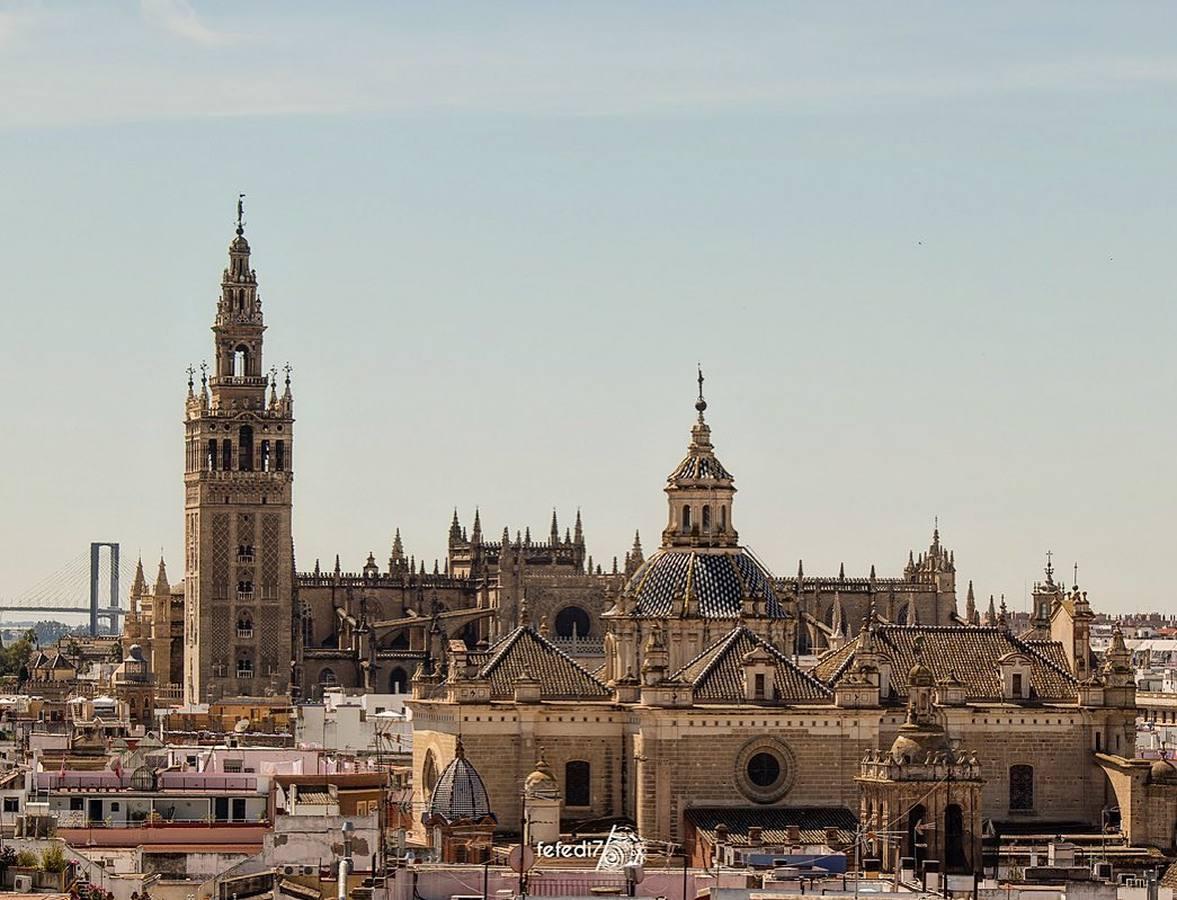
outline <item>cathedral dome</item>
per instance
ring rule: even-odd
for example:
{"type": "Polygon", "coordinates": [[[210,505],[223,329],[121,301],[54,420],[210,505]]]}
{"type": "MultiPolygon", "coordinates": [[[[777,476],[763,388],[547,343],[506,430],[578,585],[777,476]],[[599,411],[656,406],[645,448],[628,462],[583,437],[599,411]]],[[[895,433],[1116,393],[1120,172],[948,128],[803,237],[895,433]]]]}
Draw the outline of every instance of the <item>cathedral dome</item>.
{"type": "Polygon", "coordinates": [[[740,548],[710,551],[669,547],[658,550],[636,571],[624,589],[624,598],[635,615],[655,617],[673,616],[694,609],[701,618],[734,619],[742,615],[785,619],[786,614],[773,588],[771,576],[757,560],[740,548]]]}
{"type": "Polygon", "coordinates": [[[430,817],[439,817],[450,823],[464,819],[479,820],[493,815],[490,807],[489,798],[484,782],[478,772],[465,756],[463,745],[459,739],[456,750],[456,756],[442,772],[431,795],[426,815],[430,817]]]}

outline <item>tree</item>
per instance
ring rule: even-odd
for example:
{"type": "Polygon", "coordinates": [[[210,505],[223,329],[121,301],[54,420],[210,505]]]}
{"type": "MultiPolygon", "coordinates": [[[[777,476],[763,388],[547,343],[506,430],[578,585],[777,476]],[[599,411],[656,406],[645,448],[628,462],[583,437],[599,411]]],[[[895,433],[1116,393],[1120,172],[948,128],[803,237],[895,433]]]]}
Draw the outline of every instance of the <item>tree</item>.
{"type": "Polygon", "coordinates": [[[30,629],[19,639],[0,650],[0,676],[7,675],[22,676],[22,670],[25,670],[22,677],[27,678],[26,664],[35,645],[35,633],[30,629]]]}

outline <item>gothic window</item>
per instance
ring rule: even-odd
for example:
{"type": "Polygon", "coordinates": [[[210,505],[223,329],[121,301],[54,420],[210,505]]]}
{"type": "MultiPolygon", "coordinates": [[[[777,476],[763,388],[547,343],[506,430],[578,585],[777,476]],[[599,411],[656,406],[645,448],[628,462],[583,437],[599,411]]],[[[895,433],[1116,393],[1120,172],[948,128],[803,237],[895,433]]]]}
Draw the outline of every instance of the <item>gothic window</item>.
{"type": "Polygon", "coordinates": [[[242,580],[238,582],[237,589],[239,595],[245,595],[252,594],[253,590],[253,583],[249,580],[242,580]]]}
{"type": "Polygon", "coordinates": [[[285,442],[282,440],[277,440],[275,448],[275,471],[284,471],[285,465],[285,442]]]}
{"type": "Polygon", "coordinates": [[[406,693],[408,688],[408,676],[405,670],[401,667],[397,667],[392,670],[389,679],[389,692],[395,694],[406,693]]]}
{"type": "Polygon", "coordinates": [[[568,806],[579,807],[586,807],[591,805],[591,783],[590,774],[591,770],[589,761],[569,761],[565,767],[565,801],[568,806]]]}
{"type": "Polygon", "coordinates": [[[704,505],[702,508],[702,528],[704,532],[708,532],[711,527],[711,510],[709,505],[704,505]]]}
{"type": "Polygon", "coordinates": [[[302,620],[302,638],[304,647],[311,647],[313,644],[313,622],[310,616],[305,616],[302,620]]]}
{"type": "Polygon", "coordinates": [[[253,430],[251,426],[247,425],[242,425],[239,430],[239,447],[238,451],[239,463],[239,467],[241,471],[252,471],[253,467],[253,430]]]}
{"type": "Polygon", "coordinates": [[[260,446],[260,470],[268,473],[271,469],[272,463],[270,453],[270,444],[269,440],[262,440],[260,446]]]}
{"type": "Polygon", "coordinates": [[[689,505],[682,508],[682,531],[689,531],[691,527],[691,513],[689,505]]]}
{"type": "Polygon", "coordinates": [[[209,439],[206,463],[206,469],[210,471],[215,471],[217,467],[217,443],[216,439],[209,439]]]}
{"type": "Polygon", "coordinates": [[[319,678],[319,682],[323,687],[334,686],[336,683],[336,676],[333,670],[329,667],[326,667],[321,670],[319,678]]]}
{"type": "Polygon", "coordinates": [[[226,437],[222,442],[222,468],[226,471],[232,471],[232,440],[226,437]]]}
{"type": "Polygon", "coordinates": [[[1009,768],[1009,810],[1014,811],[1032,811],[1034,807],[1034,771],[1031,765],[1014,765],[1009,768]]]}
{"type": "Polygon", "coordinates": [[[238,377],[245,376],[248,372],[249,349],[244,345],[238,345],[233,354],[233,376],[238,377]]]}
{"type": "Polygon", "coordinates": [[[252,562],[254,558],[254,547],[251,545],[239,545],[238,547],[237,554],[238,562],[247,563],[252,562]]]}
{"type": "Polygon", "coordinates": [[[248,612],[244,612],[239,615],[236,628],[238,638],[247,639],[252,638],[253,634],[253,624],[251,616],[248,612]]]}
{"type": "Polygon", "coordinates": [[[584,638],[590,633],[591,623],[588,613],[579,607],[569,606],[560,611],[555,618],[555,630],[558,637],[563,638],[584,638]]]}
{"type": "Polygon", "coordinates": [[[236,678],[253,678],[253,664],[252,660],[246,657],[242,657],[237,659],[236,668],[236,678]]]}

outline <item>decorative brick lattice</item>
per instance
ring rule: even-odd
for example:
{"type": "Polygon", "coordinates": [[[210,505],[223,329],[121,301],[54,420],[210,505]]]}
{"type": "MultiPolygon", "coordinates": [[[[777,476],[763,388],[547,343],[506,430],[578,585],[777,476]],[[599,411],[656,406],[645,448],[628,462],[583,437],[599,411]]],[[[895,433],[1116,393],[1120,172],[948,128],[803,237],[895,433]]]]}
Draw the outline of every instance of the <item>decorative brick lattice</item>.
{"type": "Polygon", "coordinates": [[[276,514],[268,514],[263,517],[262,534],[262,558],[261,584],[264,590],[264,596],[268,599],[277,599],[270,595],[277,590],[280,552],[280,517],[276,514]]]}
{"type": "MultiPolygon", "coordinates": [[[[229,515],[223,514],[214,514],[212,524],[212,583],[209,587],[214,598],[226,599],[230,578],[230,552],[229,515]]],[[[229,645],[229,617],[222,603],[220,608],[209,617],[208,625],[210,632],[208,636],[210,649],[222,655],[229,645]]]]}

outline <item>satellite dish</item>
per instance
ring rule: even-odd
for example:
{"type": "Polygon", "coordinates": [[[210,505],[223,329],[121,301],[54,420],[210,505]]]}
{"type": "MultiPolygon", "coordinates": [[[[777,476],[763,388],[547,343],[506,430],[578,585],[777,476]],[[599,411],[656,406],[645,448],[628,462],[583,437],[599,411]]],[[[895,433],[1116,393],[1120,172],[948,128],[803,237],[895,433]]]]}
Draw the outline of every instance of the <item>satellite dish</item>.
{"type": "Polygon", "coordinates": [[[536,858],[534,850],[529,846],[520,844],[514,847],[509,851],[507,860],[508,864],[512,871],[521,874],[529,870],[535,864],[536,858]]]}

